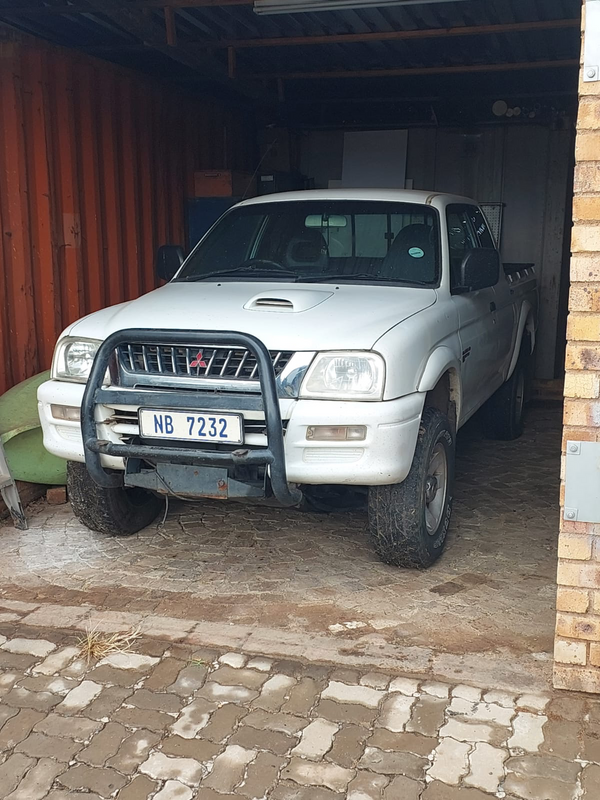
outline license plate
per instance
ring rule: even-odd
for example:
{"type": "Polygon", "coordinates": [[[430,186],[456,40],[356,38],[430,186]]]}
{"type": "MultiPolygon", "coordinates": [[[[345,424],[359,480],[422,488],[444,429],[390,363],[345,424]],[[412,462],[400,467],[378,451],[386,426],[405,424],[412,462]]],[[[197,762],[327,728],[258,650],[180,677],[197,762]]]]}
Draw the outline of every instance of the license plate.
{"type": "Polygon", "coordinates": [[[140,409],[139,414],[140,433],[143,438],[169,439],[187,441],[209,441],[236,444],[243,443],[242,415],[233,414],[223,414],[208,412],[154,410],[155,409],[140,409]]]}

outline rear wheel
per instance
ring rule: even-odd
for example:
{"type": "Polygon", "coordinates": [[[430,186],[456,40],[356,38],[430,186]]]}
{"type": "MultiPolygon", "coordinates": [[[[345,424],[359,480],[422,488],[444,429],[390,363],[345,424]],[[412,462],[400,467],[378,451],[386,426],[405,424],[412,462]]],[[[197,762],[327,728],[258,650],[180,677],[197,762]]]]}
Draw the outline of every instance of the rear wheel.
{"type": "Polygon", "coordinates": [[[162,503],[161,499],[144,489],[120,487],[116,488],[106,488],[98,486],[91,478],[85,464],[74,462],[67,462],[67,489],[72,508],[78,519],[90,529],[113,536],[127,536],[135,533],[152,523],[159,513],[162,503]]]}
{"type": "Polygon", "coordinates": [[[517,363],[511,377],[496,391],[483,408],[483,422],[486,435],[490,438],[500,440],[513,440],[522,436],[524,424],[525,402],[527,398],[531,362],[529,338],[527,336],[523,342],[517,363]]]}
{"type": "Polygon", "coordinates": [[[407,478],[400,484],[369,487],[369,530],[374,547],[381,560],[390,565],[422,569],[430,566],[438,559],[444,549],[451,515],[454,472],[455,441],[452,427],[446,416],[436,409],[426,408],[423,413],[413,462],[407,478]]]}

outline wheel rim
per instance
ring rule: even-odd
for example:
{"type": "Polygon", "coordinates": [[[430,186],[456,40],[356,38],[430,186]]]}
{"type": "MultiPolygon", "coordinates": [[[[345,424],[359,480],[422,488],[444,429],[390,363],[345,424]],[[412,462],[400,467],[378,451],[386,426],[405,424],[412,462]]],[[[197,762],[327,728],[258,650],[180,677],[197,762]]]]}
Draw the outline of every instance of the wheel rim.
{"type": "Polygon", "coordinates": [[[523,413],[525,394],[525,374],[523,369],[520,369],[517,376],[517,381],[515,393],[515,417],[517,422],[520,421],[523,413]]]}
{"type": "Polygon", "coordinates": [[[437,531],[444,513],[447,492],[448,472],[448,465],[446,451],[443,445],[439,441],[433,449],[429,463],[425,483],[425,519],[428,535],[434,535],[437,531]]]}

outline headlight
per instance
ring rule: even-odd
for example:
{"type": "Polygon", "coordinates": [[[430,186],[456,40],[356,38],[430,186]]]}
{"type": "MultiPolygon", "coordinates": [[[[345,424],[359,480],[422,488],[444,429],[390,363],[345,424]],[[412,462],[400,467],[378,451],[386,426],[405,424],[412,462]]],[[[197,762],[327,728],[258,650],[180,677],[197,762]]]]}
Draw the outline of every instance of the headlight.
{"type": "Polygon", "coordinates": [[[301,397],[314,398],[352,400],[382,400],[385,379],[385,366],[382,357],[374,353],[342,351],[318,354],[306,375],[300,392],[301,397]]]}
{"type": "Polygon", "coordinates": [[[85,383],[89,376],[94,359],[101,342],[97,340],[87,339],[78,339],[67,337],[58,343],[53,360],[52,371],[52,377],[59,379],[85,383]]]}

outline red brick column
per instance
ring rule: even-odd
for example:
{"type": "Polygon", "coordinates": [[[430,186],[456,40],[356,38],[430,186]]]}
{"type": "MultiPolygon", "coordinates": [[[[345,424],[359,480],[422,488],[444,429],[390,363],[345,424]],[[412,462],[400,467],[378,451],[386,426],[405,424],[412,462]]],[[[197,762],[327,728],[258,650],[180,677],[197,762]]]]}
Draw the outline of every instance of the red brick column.
{"type": "MultiPolygon", "coordinates": [[[[571,282],[567,341],[563,450],[563,465],[567,440],[600,442],[600,82],[584,82],[580,79],[580,99],[577,123],[575,184],[574,189],[574,226],[572,235],[571,282]]],[[[561,491],[561,524],[560,528],[554,682],[558,688],[600,693],[600,524],[567,521],[563,518],[564,482],[561,491]]],[[[600,505],[600,486],[597,499],[600,505]]]]}

